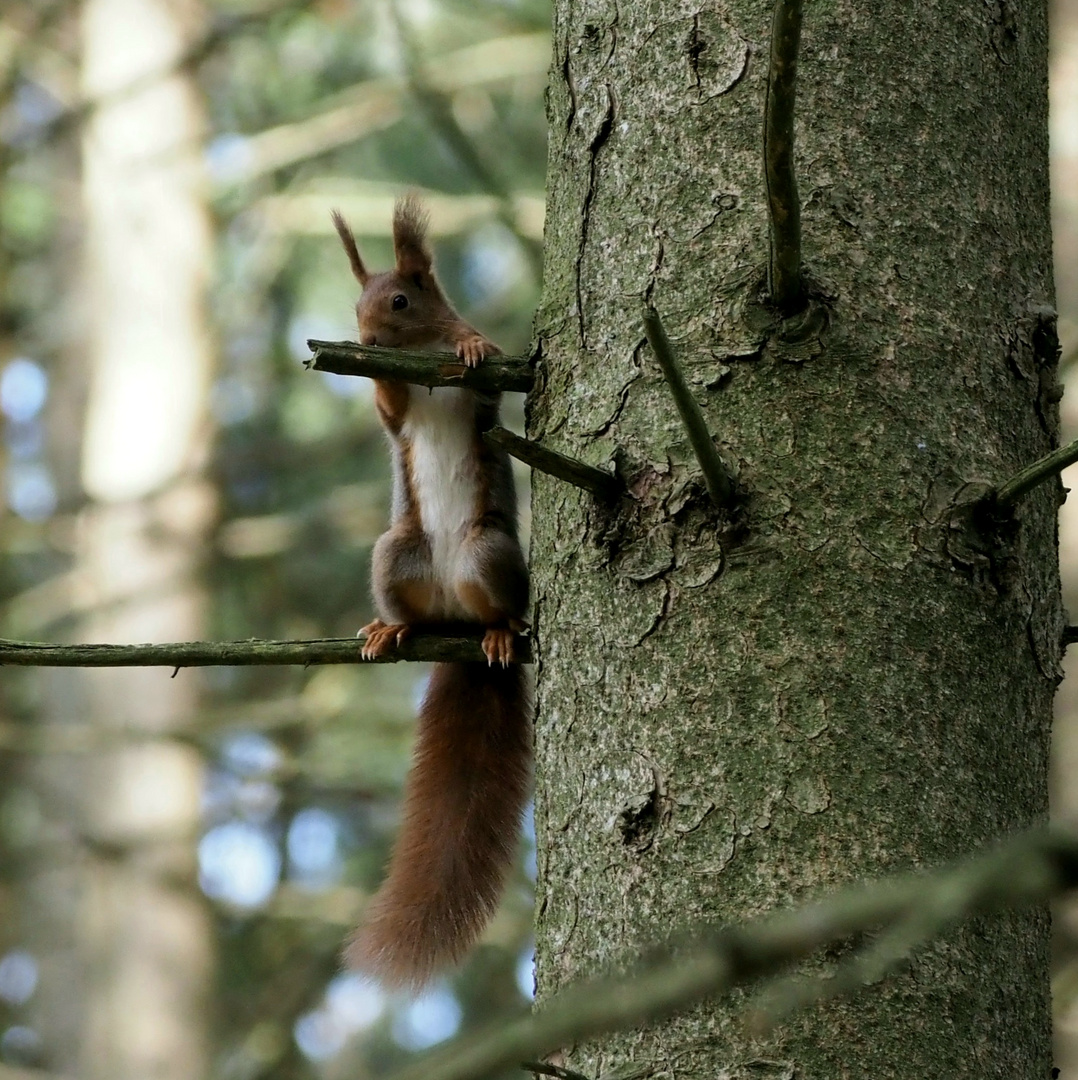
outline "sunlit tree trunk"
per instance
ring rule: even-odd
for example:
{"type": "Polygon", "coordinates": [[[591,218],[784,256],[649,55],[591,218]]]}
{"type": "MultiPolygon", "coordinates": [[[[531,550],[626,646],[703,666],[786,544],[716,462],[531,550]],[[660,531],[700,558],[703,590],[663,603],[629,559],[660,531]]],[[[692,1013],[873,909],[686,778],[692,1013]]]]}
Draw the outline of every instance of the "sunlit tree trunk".
{"type": "MultiPolygon", "coordinates": [[[[601,464],[616,460],[632,495],[616,512],[543,475],[534,479],[532,550],[538,644],[538,978],[541,997],[696,920],[736,921],[845,881],[944,860],[1044,817],[1049,714],[1059,669],[1061,614],[1055,541],[1059,484],[1040,487],[998,528],[970,514],[972,497],[1047,451],[1057,439],[1054,324],[1046,142],[1046,25],[1044,4],[806,4],[799,81],[798,165],[813,316],[780,327],[761,300],[768,249],[761,134],[771,3],[743,0],[707,7],[556,2],[545,298],[537,321],[545,368],[529,431],[555,449],[601,464]],[[645,297],[659,308],[723,454],[738,469],[742,506],[724,517],[710,509],[688,443],[640,328],[645,297]]],[[[803,1013],[769,1038],[753,1039],[744,1024],[745,1002],[708,1004],[667,1023],[570,1050],[567,1064],[585,1074],[733,1077],[1048,1077],[1047,913],[1035,910],[971,925],[922,952],[907,971],[849,1001],[803,1013]]]]}
{"type": "MultiPolygon", "coordinates": [[[[211,491],[197,473],[206,449],[211,351],[204,305],[213,252],[199,159],[204,114],[188,73],[172,70],[200,21],[197,7],[174,0],[86,0],[82,16],[85,95],[105,100],[85,128],[83,143],[89,398],[83,443],[82,476],[91,504],[82,517],[78,539],[79,570],[95,612],[78,629],[83,640],[137,641],[191,639],[203,636],[204,598],[198,580],[200,546],[214,509],[211,491]]],[[[77,1075],[104,1080],[191,1080],[207,1073],[205,1014],[212,955],[208,913],[199,895],[193,858],[201,794],[201,763],[195,750],[167,738],[191,717],[197,703],[197,677],[138,668],[78,675],[78,706],[103,735],[123,734],[116,745],[79,764],[78,828],[86,840],[77,946],[85,1005],[77,1075]]]]}

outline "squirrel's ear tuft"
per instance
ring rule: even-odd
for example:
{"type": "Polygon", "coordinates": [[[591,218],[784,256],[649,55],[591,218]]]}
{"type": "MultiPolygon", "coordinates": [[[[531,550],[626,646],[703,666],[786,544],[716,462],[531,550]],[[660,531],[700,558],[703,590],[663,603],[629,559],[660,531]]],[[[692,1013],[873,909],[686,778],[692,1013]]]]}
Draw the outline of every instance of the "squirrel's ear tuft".
{"type": "Polygon", "coordinates": [[[365,286],[370,276],[363,263],[353,234],[343,216],[338,210],[334,209],[331,214],[333,222],[349,260],[353,274],[361,286],[365,286]]]}
{"type": "Polygon", "coordinates": [[[393,233],[397,272],[404,277],[431,272],[432,258],[427,241],[427,232],[429,224],[429,215],[416,195],[410,193],[398,199],[395,205],[393,224],[393,233]]]}

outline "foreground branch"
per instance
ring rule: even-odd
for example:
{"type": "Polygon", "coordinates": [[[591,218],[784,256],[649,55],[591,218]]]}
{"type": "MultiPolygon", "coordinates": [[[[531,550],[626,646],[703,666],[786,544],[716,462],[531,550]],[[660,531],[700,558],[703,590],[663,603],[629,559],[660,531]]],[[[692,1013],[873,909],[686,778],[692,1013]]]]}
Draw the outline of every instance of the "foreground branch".
{"type": "Polygon", "coordinates": [[[308,346],[314,355],[307,365],[319,371],[412,383],[429,387],[450,386],[485,391],[507,391],[528,392],[533,385],[534,375],[527,358],[498,356],[485,359],[476,368],[470,368],[451,353],[416,352],[372,346],[364,346],[349,342],[328,342],[309,339],[308,346]]]}
{"type": "Polygon", "coordinates": [[[769,290],[772,302],[783,312],[788,313],[796,309],[802,297],[800,208],[794,166],[794,115],[796,84],[796,68],[802,19],[801,0],[776,0],[772,26],[770,64],[766,94],[764,142],[765,177],[771,224],[771,250],[769,270],[769,290]]]}
{"type": "Polygon", "coordinates": [[[908,875],[847,889],[820,903],[687,940],[656,961],[627,976],[583,983],[564,991],[539,1010],[454,1043],[395,1074],[393,1080],[479,1080],[509,1066],[593,1037],[660,1019],[705,998],[778,973],[824,947],[903,922],[924,905],[948,911],[957,919],[1041,903],[1078,884],[1078,835],[1057,830],[1039,830],[1022,835],[1000,847],[934,873],[908,875]]]}
{"type": "MultiPolygon", "coordinates": [[[[360,657],[361,642],[355,638],[276,641],[189,642],[133,645],[95,644],[75,644],[69,645],[0,640],[0,665],[80,667],[126,667],[161,666],[175,668],[209,666],[296,665],[363,663],[486,661],[480,646],[482,631],[464,631],[441,635],[418,633],[408,638],[396,649],[377,659],[366,661],[360,657]]],[[[530,639],[518,636],[515,646],[519,663],[531,662],[530,639]]]]}

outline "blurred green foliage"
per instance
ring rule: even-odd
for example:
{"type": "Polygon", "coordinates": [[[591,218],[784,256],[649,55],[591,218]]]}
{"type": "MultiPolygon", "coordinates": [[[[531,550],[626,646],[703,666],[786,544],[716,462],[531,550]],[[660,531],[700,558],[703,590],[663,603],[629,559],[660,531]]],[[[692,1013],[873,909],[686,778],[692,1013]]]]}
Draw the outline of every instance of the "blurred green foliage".
{"type": "MultiPolygon", "coordinates": [[[[539,286],[545,135],[542,98],[548,54],[546,0],[382,0],[314,0],[264,5],[218,0],[206,4],[202,53],[190,67],[208,109],[205,156],[218,238],[210,309],[218,363],[209,408],[215,439],[206,472],[216,494],[217,519],[202,567],[211,604],[207,638],[352,636],[373,614],[367,583],[370,551],[389,514],[388,460],[367,383],[305,371],[306,339],[353,337],[356,288],[328,219],[330,206],[346,211],[371,266],[390,263],[389,212],[394,194],[415,187],[429,197],[439,275],[462,312],[511,352],[525,349],[539,286]],[[334,115],[344,116],[332,133],[313,139],[334,115]],[[501,50],[512,50],[512,63],[496,64],[501,50]]],[[[503,911],[472,958],[423,1009],[393,995],[379,1007],[338,973],[338,953],[349,924],[377,884],[391,843],[421,670],[402,666],[312,669],[209,669],[195,735],[209,768],[205,830],[243,822],[274,847],[281,866],[279,884],[254,906],[215,900],[219,976],[213,1002],[216,1077],[234,1079],[376,1075],[409,1057],[429,1032],[448,1031],[456,1008],[464,1029],[524,1002],[518,980],[530,945],[530,878],[522,862],[503,911]],[[302,845],[330,850],[319,873],[303,868],[302,845]]],[[[80,247],[77,12],[67,4],[14,0],[0,15],[0,363],[25,355],[48,374],[50,399],[38,422],[4,425],[8,461],[39,439],[33,459],[56,489],[55,509],[34,518],[5,510],[0,597],[3,636],[49,638],[77,632],[79,614],[61,584],[73,568],[79,506],[78,433],[85,374],[78,364],[76,281],[80,247]]],[[[27,812],[16,750],[43,707],[33,673],[21,673],[5,685],[5,726],[15,741],[0,745],[0,862],[13,869],[27,812]]],[[[0,926],[18,924],[3,918],[18,894],[0,887],[0,926]]],[[[19,1020],[18,1010],[0,1002],[0,1027],[19,1020]]],[[[0,956],[19,942],[0,930],[0,956]]],[[[508,423],[519,423],[520,402],[507,403],[508,423]]]]}

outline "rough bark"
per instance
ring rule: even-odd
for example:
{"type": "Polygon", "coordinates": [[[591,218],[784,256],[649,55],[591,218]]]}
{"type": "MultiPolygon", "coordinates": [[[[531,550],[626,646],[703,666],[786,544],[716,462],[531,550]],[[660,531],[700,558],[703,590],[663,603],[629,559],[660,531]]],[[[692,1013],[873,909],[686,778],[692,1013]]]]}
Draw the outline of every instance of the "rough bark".
{"type": "MultiPolygon", "coordinates": [[[[1048,729],[1062,625],[1054,534],[1059,484],[1042,485],[1001,522],[975,512],[977,497],[1053,447],[1057,434],[1046,128],[1046,24],[1044,4],[807,4],[799,65],[797,146],[808,312],[781,324],[764,303],[768,241],[761,135],[770,5],[754,0],[713,5],[558,0],[555,10],[545,296],[537,323],[543,357],[529,422],[529,435],[598,467],[615,460],[632,493],[615,511],[546,476],[534,477],[532,553],[538,652],[538,983],[541,998],[573,978],[623,960],[678,925],[697,919],[735,921],[854,878],[948,859],[1045,816],[1048,729]],[[710,509],[685,435],[641,330],[640,305],[648,299],[661,313],[724,456],[739,471],[740,510],[722,517],[710,509]]],[[[741,1006],[699,1008],[670,1023],[575,1050],[567,1062],[590,1076],[631,1063],[635,1073],[735,1077],[1046,1077],[1050,1068],[1046,913],[982,920],[927,949],[905,973],[851,1000],[804,1013],[767,1041],[747,1036],[741,1006]]]]}

